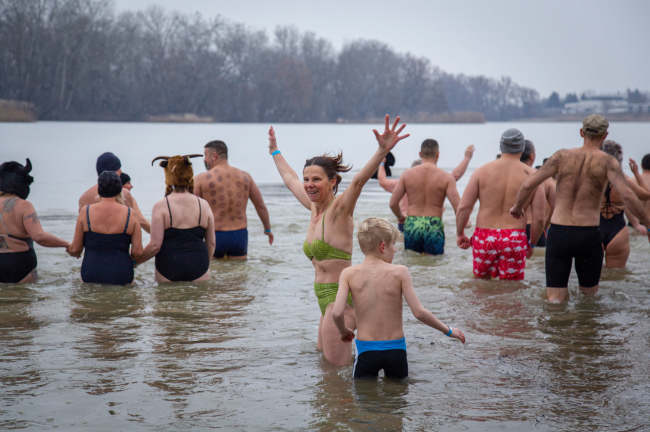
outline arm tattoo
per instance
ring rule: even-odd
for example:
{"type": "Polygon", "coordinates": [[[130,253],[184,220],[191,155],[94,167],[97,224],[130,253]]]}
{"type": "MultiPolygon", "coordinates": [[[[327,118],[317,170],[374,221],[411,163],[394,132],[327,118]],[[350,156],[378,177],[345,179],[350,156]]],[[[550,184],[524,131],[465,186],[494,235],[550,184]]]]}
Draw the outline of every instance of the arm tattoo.
{"type": "Polygon", "coordinates": [[[14,208],[16,203],[16,198],[11,198],[7,200],[4,203],[2,212],[8,213],[13,211],[14,208]]]}
{"type": "Polygon", "coordinates": [[[38,222],[39,224],[39,219],[35,211],[32,213],[26,216],[24,216],[23,220],[25,221],[29,219],[31,219],[33,223],[37,224],[38,222]]]}

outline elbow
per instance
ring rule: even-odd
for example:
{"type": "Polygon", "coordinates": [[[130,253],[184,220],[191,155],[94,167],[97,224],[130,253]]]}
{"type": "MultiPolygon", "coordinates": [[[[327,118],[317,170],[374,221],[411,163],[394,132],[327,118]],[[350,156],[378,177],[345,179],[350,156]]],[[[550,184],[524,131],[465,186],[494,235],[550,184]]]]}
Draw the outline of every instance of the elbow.
{"type": "Polygon", "coordinates": [[[426,311],[422,308],[421,308],[414,311],[413,312],[414,315],[416,319],[417,319],[420,321],[424,321],[426,316],[426,311]]]}

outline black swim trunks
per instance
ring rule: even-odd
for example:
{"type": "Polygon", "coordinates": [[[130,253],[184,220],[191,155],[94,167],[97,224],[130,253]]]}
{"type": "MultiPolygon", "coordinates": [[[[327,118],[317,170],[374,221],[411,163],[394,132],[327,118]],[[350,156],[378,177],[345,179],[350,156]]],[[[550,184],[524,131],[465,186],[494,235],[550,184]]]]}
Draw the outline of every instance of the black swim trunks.
{"type": "Polygon", "coordinates": [[[546,249],[546,286],[553,288],[567,288],[573,260],[575,258],[575,267],[580,286],[586,288],[598,286],[602,267],[603,251],[599,226],[570,226],[551,224],[548,233],[546,249]]]}
{"type": "Polygon", "coordinates": [[[366,341],[355,339],[355,343],[357,351],[354,367],[354,378],[377,378],[379,370],[383,369],[386,378],[401,379],[408,377],[408,368],[405,339],[401,339],[381,341],[366,341]]]}

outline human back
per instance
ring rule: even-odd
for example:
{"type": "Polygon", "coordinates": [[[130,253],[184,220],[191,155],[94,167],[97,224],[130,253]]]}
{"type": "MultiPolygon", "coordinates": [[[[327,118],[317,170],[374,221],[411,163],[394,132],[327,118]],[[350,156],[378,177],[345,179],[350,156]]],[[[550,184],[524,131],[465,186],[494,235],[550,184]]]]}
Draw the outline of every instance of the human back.
{"type": "Polygon", "coordinates": [[[402,313],[402,294],[401,281],[406,270],[404,266],[396,265],[384,262],[379,262],[372,265],[356,265],[346,270],[348,280],[357,319],[357,338],[364,340],[390,340],[403,338],[402,313]]]}
{"type": "Polygon", "coordinates": [[[242,170],[227,164],[220,164],[213,167],[208,171],[200,174],[196,177],[195,193],[201,197],[207,200],[215,217],[215,230],[222,231],[228,231],[242,229],[247,227],[246,209],[251,189],[251,178],[249,174],[242,170]]]}
{"type": "Polygon", "coordinates": [[[450,183],[455,181],[452,175],[437,167],[434,163],[430,163],[424,161],[421,165],[406,170],[401,176],[408,199],[408,215],[421,216],[430,216],[441,217],[444,209],[444,201],[447,196],[447,190],[450,183]]]}
{"type": "Polygon", "coordinates": [[[505,154],[500,158],[484,165],[475,172],[478,185],[478,197],[480,205],[477,217],[476,227],[496,229],[525,229],[526,219],[517,219],[509,214],[509,210],[515,201],[520,185],[535,171],[519,160],[519,156],[505,154]]]}
{"type": "Polygon", "coordinates": [[[557,165],[556,206],[550,222],[558,225],[575,226],[599,226],[600,203],[608,180],[607,173],[609,164],[619,163],[611,156],[596,148],[584,146],[579,148],[557,151],[548,162],[557,165]]]}

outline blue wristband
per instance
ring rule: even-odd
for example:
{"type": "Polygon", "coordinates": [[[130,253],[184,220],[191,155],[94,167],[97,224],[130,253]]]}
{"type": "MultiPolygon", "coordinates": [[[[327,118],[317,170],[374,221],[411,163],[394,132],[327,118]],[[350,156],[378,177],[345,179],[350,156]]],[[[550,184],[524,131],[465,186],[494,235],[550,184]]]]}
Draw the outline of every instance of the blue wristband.
{"type": "Polygon", "coordinates": [[[264,233],[271,233],[271,229],[266,229],[265,228],[264,233]]]}
{"type": "Polygon", "coordinates": [[[274,156],[281,153],[280,150],[276,150],[272,152],[271,155],[272,156],[274,156]]]}
{"type": "Polygon", "coordinates": [[[449,326],[449,331],[446,333],[445,334],[446,336],[451,337],[451,336],[453,332],[453,328],[449,326]]]}

